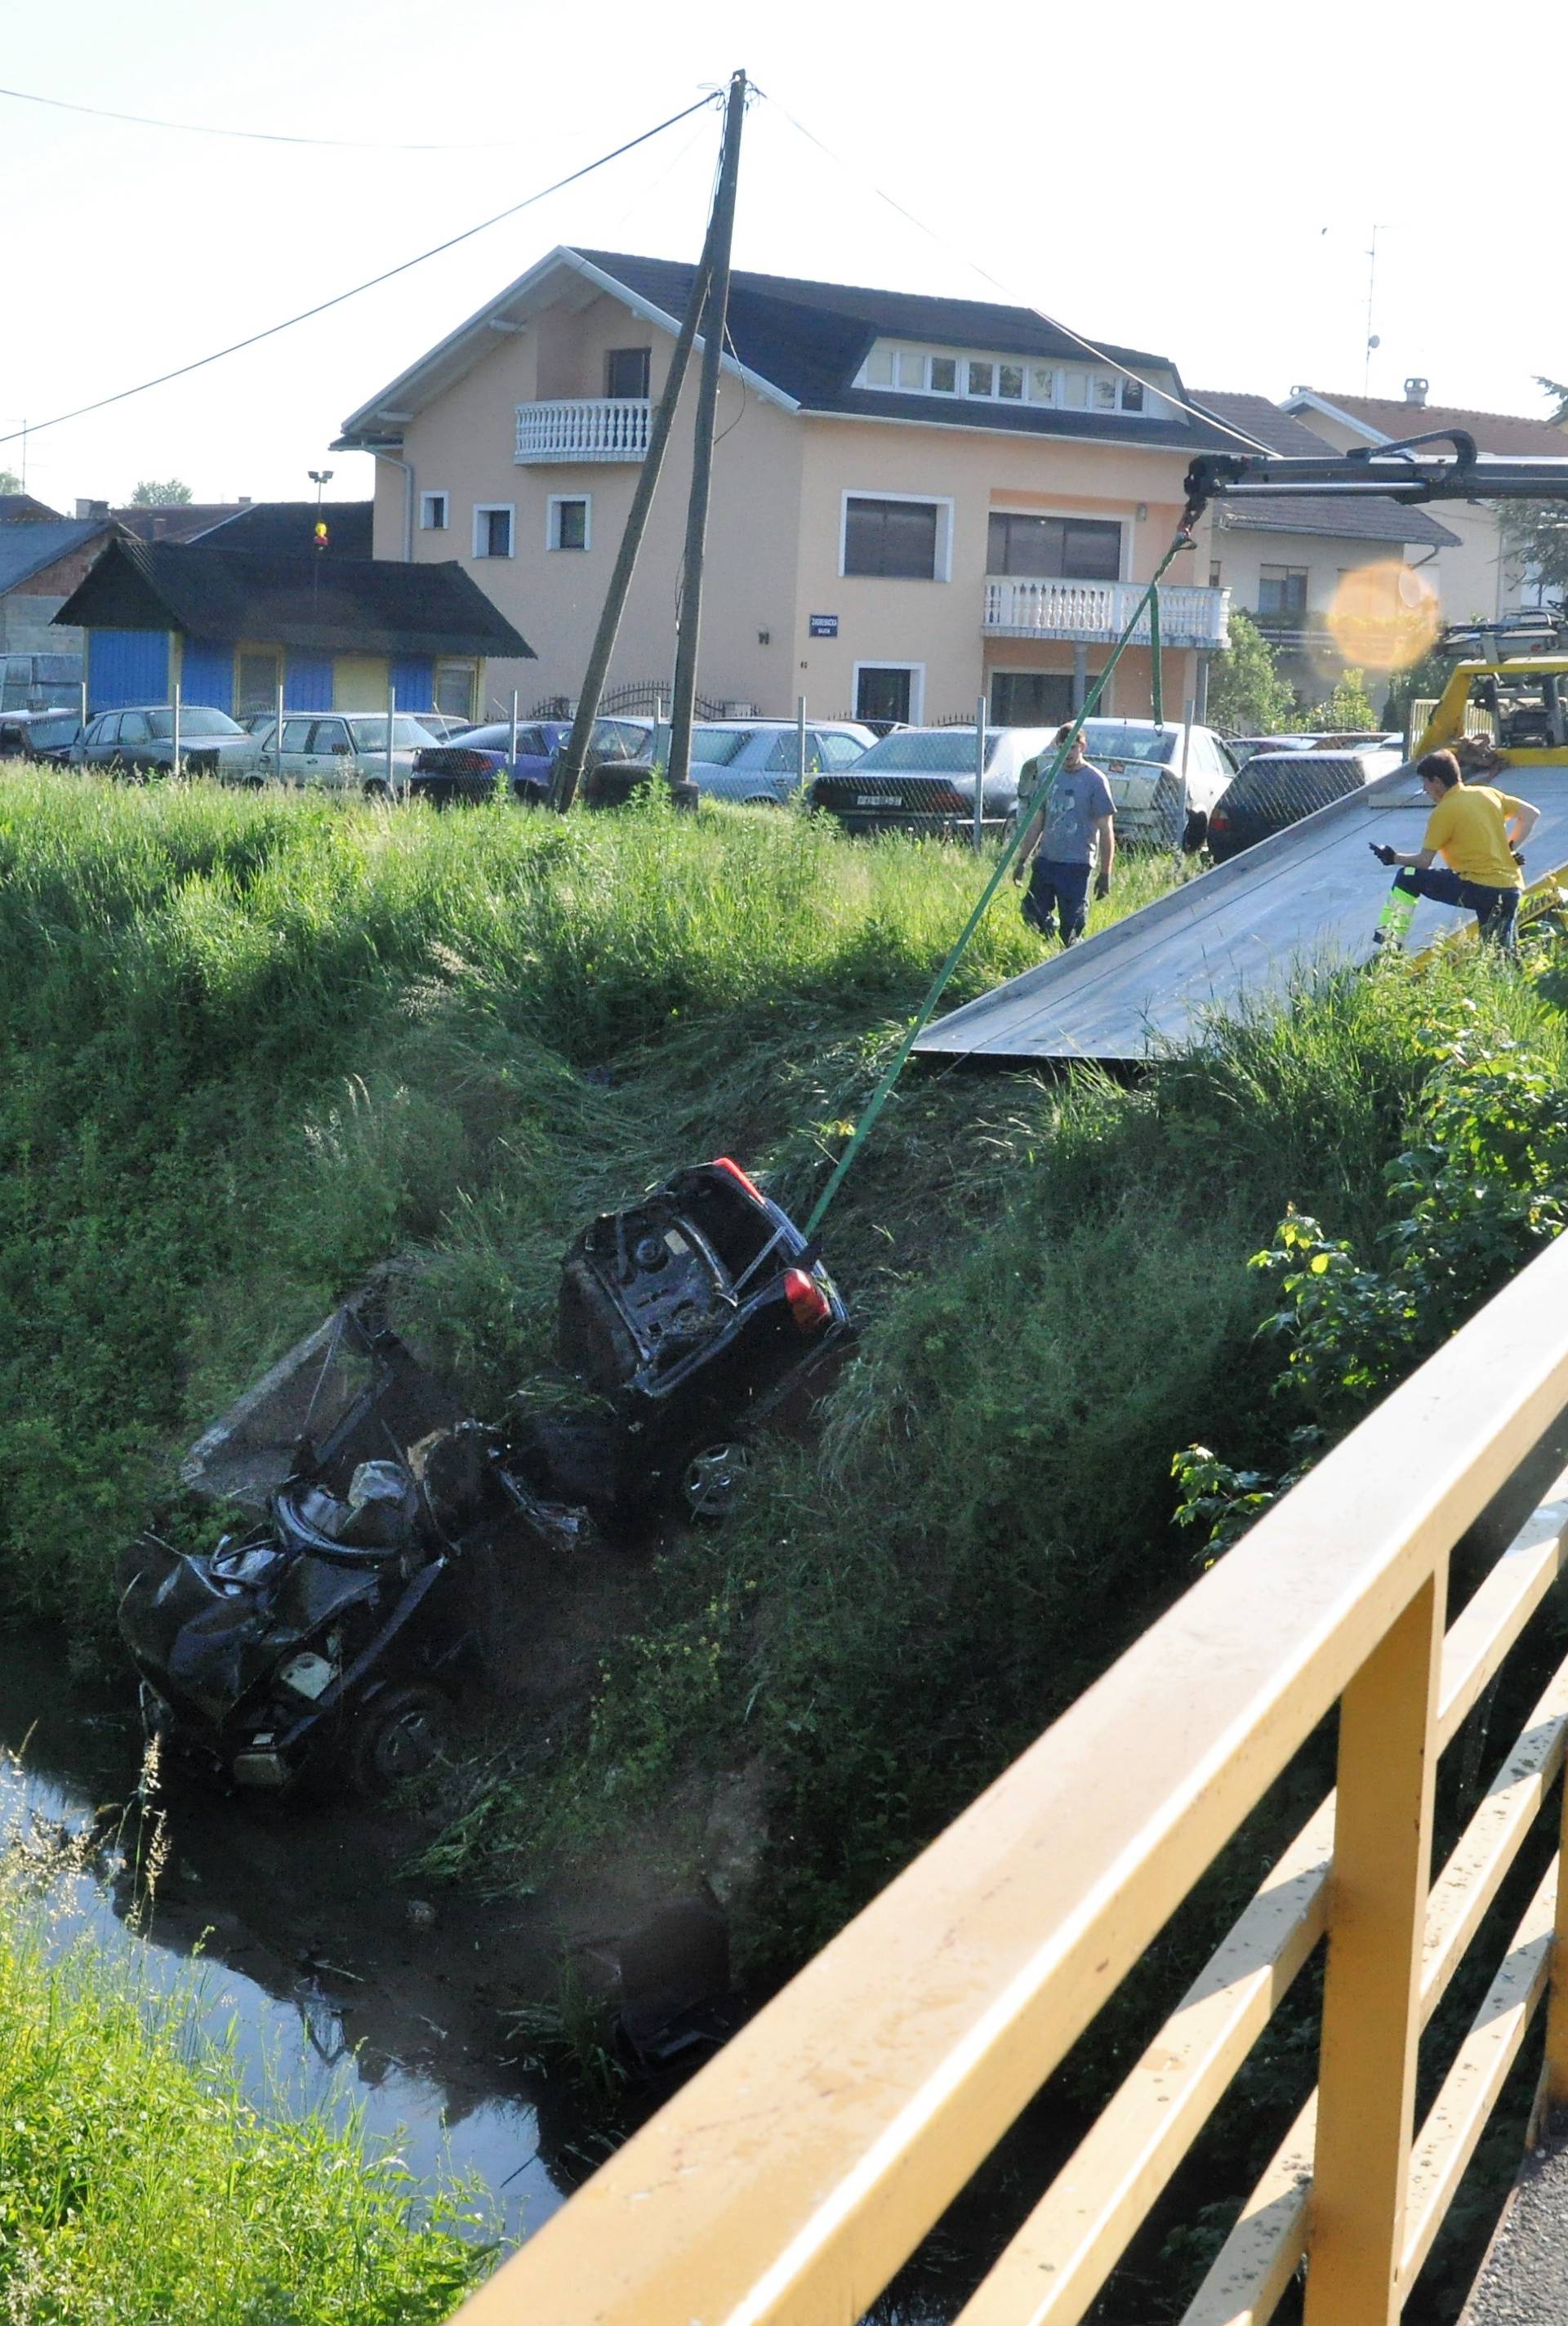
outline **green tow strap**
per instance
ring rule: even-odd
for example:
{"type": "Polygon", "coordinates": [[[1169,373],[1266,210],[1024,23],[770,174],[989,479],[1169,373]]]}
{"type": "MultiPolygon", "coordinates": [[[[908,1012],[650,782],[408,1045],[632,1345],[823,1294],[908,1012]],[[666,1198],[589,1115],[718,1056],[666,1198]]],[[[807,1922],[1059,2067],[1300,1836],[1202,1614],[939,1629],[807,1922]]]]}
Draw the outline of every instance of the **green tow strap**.
{"type": "MultiPolygon", "coordinates": [[[[1176,554],[1192,546],[1189,534],[1179,530],[1094,684],[1059,745],[1050,769],[1019,812],[1016,826],[972,911],[937,973],[893,1059],[881,1078],[805,1225],[807,1236],[816,1233],[854,1159],[875,1124],[908,1058],[1017,853],[1033,820],[1035,805],[1056,778],[1086,719],[1092,713],[1108,682],[1145,612],[1156,605],[1158,583],[1176,554]]],[[[1157,639],[1157,613],[1151,613],[1155,636],[1157,639]]]]}

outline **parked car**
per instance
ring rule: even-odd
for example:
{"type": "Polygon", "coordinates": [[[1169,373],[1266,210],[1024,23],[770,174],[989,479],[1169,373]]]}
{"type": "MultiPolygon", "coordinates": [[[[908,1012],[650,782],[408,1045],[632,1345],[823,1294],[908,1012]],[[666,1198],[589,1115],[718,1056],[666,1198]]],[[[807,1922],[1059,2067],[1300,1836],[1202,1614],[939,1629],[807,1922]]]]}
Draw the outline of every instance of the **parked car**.
{"type": "Polygon", "coordinates": [[[440,1748],[453,1711],[453,1678],[500,1641],[487,1635],[499,1591],[530,1587],[530,1550],[569,1555],[596,1518],[634,1527],[671,1511],[694,1521],[723,1517],[734,1500],[752,1432],[809,1394],[848,1333],[848,1314],[812,1246],[733,1160],[722,1158],[675,1173],[626,1210],[596,1219],[574,1242],[563,1261],[557,1317],[561,1361],[592,1399],[575,1412],[553,1401],[516,1418],[506,1437],[461,1414],[376,1314],[374,1296],[343,1307],[262,1378],[190,1452],[181,1475],[200,1500],[255,1513],[211,1549],[187,1549],[154,1527],[121,1556],[117,1569],[119,1629],[140,1677],[144,1723],[176,1763],[227,1787],[280,1793],[309,1781],[376,1793],[426,1763],[440,1748]]]}
{"type": "Polygon", "coordinates": [[[420,721],[408,713],[394,715],[389,768],[387,713],[291,713],[285,711],[279,749],[275,714],[258,732],[259,756],[256,780],[271,778],[305,786],[358,792],[374,798],[404,795],[419,752],[433,747],[434,739],[420,721]]]}
{"type": "Polygon", "coordinates": [[[1358,730],[1315,733],[1298,732],[1260,737],[1224,737],[1225,746],[1239,768],[1252,757],[1263,752],[1313,750],[1354,750],[1378,747],[1401,748],[1403,740],[1400,735],[1358,730]]]}
{"type": "MultiPolygon", "coordinates": [[[[844,773],[826,773],[812,780],[808,795],[812,807],[827,811],[851,833],[867,833],[900,830],[960,835],[972,829],[976,781],[977,730],[971,725],[902,729],[876,742],[844,773]]],[[[1029,761],[1053,741],[1056,728],[997,728],[987,730],[981,818],[988,827],[999,830],[1018,808],[1020,776],[1029,761]]]]}
{"type": "Polygon", "coordinates": [[[32,714],[24,711],[0,712],[0,758],[25,758],[30,755],[27,749],[27,735],[32,714]]]}
{"type": "Polygon", "coordinates": [[[471,718],[431,710],[422,710],[414,713],[420,724],[427,730],[438,742],[469,732],[476,723],[471,718]]]}
{"type": "Polygon", "coordinates": [[[1083,730],[1087,758],[1105,773],[1115,803],[1117,836],[1119,844],[1141,844],[1194,851],[1203,846],[1209,814],[1236,774],[1236,764],[1222,739],[1210,727],[1194,725],[1188,733],[1183,723],[1107,717],[1087,719],[1083,730]],[[1186,783],[1184,808],[1182,789],[1183,762],[1186,783]]]}
{"type": "MultiPolygon", "coordinates": [[[[789,801],[797,791],[798,730],[795,721],[755,720],[747,721],[706,721],[693,728],[691,778],[701,795],[750,805],[779,805],[789,801]]],[[[806,777],[852,768],[876,740],[869,729],[853,722],[810,722],[806,729],[806,777]]]]}
{"type": "Polygon", "coordinates": [[[66,761],[83,730],[76,710],[58,710],[21,714],[6,714],[0,721],[0,754],[13,748],[24,758],[36,762],[66,761]],[[14,732],[14,745],[9,740],[8,730],[14,732]]]}
{"type": "MultiPolygon", "coordinates": [[[[73,764],[138,776],[172,771],[175,717],[173,706],[146,706],[107,711],[92,719],[69,753],[73,764]]],[[[184,774],[221,776],[233,781],[255,775],[259,757],[256,741],[223,712],[198,705],[181,705],[179,714],[180,758],[184,774]]]]}
{"type": "Polygon", "coordinates": [[[1213,861],[1220,863],[1404,764],[1404,753],[1376,738],[1373,748],[1349,751],[1295,750],[1261,752],[1250,758],[1210,814],[1207,842],[1213,861]]]}
{"type": "Polygon", "coordinates": [[[450,740],[440,740],[416,753],[409,786],[410,796],[427,799],[437,807],[482,802],[493,796],[498,778],[507,777],[514,795],[525,805],[539,805],[548,798],[555,756],[569,737],[571,723],[560,721],[531,721],[518,725],[516,758],[512,760],[510,721],[468,729],[450,740]]]}

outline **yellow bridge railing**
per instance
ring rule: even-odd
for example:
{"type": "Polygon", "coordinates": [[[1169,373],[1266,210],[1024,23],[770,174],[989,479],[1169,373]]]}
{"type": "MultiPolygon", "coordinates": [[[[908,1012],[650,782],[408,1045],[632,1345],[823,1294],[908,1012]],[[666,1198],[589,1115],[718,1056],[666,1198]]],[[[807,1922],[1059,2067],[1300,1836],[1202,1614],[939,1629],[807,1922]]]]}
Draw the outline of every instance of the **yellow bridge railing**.
{"type": "Polygon", "coordinates": [[[1562,1769],[1568,1723],[1568,1662],[1555,1671],[1444,1865],[1432,1868],[1434,1767],[1546,1596],[1568,1553],[1568,1471],[1451,1623],[1444,1607],[1450,1549],[1568,1408],[1568,1236],[1560,1239],[1328,1456],[465,2305],[461,2326],[849,2326],[868,2306],[1024,2108],[1319,1721],[1339,1706],[1338,1780],[961,2312],[960,2326],[1070,2326],[1084,2315],[1320,1937],[1328,1940],[1317,2090],[1262,2179],[1186,2313],[1186,2326],[1257,2326],[1305,2260],[1307,2326],[1386,2326],[1397,2318],[1537,2006],[1547,1993],[1546,2085],[1568,2098],[1568,1976],[1553,1985],[1554,1946],[1567,1967],[1568,1900],[1554,1861],[1526,1909],[1423,2124],[1415,2125],[1417,2043],[1562,1769]]]}

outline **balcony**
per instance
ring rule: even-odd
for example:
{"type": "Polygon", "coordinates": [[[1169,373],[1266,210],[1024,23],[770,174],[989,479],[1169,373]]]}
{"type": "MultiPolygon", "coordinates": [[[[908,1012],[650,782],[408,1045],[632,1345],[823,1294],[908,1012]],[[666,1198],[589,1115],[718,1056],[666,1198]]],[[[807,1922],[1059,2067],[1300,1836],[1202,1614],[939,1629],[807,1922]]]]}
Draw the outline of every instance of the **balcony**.
{"type": "Polygon", "coordinates": [[[650,408],[649,398],[580,398],[533,402],[517,405],[515,460],[516,464],[620,462],[640,462],[647,450],[650,408]]]}
{"type": "MultiPolygon", "coordinates": [[[[988,577],[982,626],[985,635],[1094,644],[1114,643],[1133,613],[1147,585],[1137,583],[988,577]]],[[[1228,645],[1229,591],[1218,588],[1177,585],[1160,588],[1160,623],[1163,646],[1222,651],[1228,645]]],[[[1149,643],[1147,611],[1133,634],[1134,643],[1149,643]]]]}

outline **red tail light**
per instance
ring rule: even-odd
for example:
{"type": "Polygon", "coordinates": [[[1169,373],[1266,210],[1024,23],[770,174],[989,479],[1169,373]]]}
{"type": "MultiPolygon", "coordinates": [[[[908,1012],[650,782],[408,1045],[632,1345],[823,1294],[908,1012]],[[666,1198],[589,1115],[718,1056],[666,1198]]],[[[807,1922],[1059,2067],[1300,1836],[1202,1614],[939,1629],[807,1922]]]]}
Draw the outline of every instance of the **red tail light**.
{"type": "Polygon", "coordinates": [[[795,1326],[803,1333],[816,1331],[831,1315],[830,1302],[812,1276],[799,1269],[791,1268],[784,1272],[783,1282],[786,1298],[795,1326]]]}
{"type": "Polygon", "coordinates": [[[733,1158],[725,1156],[715,1158],[714,1168],[724,1170],[742,1187],[748,1196],[760,1205],[766,1201],[761,1191],[733,1158]]]}

